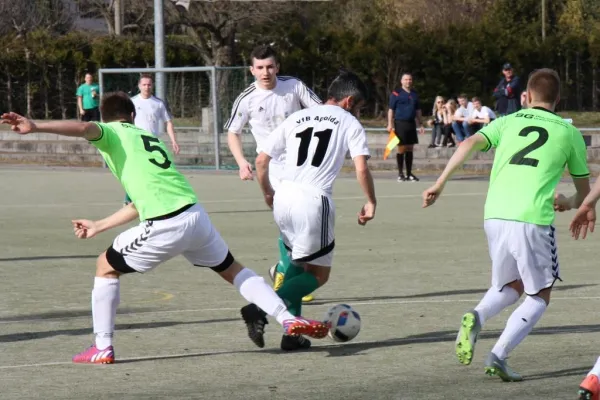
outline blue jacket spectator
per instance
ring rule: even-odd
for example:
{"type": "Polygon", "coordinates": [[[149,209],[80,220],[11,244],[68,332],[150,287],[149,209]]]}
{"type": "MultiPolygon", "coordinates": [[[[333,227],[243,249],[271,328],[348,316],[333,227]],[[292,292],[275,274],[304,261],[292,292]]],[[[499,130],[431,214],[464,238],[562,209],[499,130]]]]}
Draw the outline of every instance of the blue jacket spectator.
{"type": "Polygon", "coordinates": [[[503,70],[504,78],[501,79],[494,91],[493,96],[497,99],[496,106],[496,111],[499,116],[508,115],[521,109],[520,98],[521,92],[522,90],[519,77],[514,75],[512,66],[509,62],[503,65],[503,70]]]}

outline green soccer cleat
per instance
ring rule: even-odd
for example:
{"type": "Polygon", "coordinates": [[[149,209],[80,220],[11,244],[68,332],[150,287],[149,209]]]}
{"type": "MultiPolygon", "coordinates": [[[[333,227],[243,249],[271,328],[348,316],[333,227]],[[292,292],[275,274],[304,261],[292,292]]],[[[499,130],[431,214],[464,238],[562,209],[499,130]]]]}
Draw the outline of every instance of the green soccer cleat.
{"type": "Polygon", "coordinates": [[[481,329],[481,325],[477,311],[473,310],[463,314],[460,328],[457,337],[455,347],[456,354],[458,359],[461,364],[467,365],[471,364],[473,357],[478,335],[481,329]]]}
{"type": "Polygon", "coordinates": [[[486,360],[484,369],[486,374],[490,376],[497,376],[501,378],[505,382],[515,382],[523,380],[522,376],[510,368],[505,360],[501,360],[493,353],[491,351],[486,360]]]}

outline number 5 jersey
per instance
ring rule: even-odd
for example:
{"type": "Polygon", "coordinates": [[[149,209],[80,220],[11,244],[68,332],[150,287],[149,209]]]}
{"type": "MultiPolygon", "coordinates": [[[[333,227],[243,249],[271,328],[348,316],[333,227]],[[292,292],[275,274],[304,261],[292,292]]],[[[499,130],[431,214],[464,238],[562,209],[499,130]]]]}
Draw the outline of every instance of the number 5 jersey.
{"type": "Polygon", "coordinates": [[[137,208],[141,221],[171,213],[187,205],[197,203],[197,197],[193,189],[185,177],[177,170],[172,162],[172,157],[163,142],[148,132],[131,124],[123,122],[112,122],[108,123],[97,123],[103,133],[99,138],[89,142],[99,150],[106,163],[114,175],[119,181],[137,208]]]}

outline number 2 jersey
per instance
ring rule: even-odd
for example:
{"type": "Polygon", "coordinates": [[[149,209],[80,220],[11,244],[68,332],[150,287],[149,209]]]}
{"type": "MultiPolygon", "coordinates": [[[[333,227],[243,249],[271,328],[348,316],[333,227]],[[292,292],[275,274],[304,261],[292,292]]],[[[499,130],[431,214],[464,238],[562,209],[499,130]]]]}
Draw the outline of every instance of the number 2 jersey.
{"type": "Polygon", "coordinates": [[[488,145],[484,151],[496,148],[485,208],[485,219],[497,219],[512,220],[541,225],[551,225],[556,217],[553,206],[555,189],[567,165],[572,178],[585,178],[589,176],[586,146],[580,131],[556,114],[545,109],[536,107],[529,109],[525,109],[496,120],[478,132],[486,138],[488,145]]]}
{"type": "Polygon", "coordinates": [[[101,128],[101,136],[95,140],[90,141],[100,152],[113,174],[119,181],[137,208],[141,221],[171,213],[187,205],[197,203],[197,197],[193,189],[187,180],[175,167],[172,161],[172,157],[163,142],[148,132],[131,124],[123,122],[112,122],[108,123],[95,123],[101,128]]]}
{"type": "Polygon", "coordinates": [[[358,156],[369,156],[366,133],[359,121],[350,113],[338,106],[332,105],[320,105],[299,111],[293,114],[271,133],[264,147],[263,151],[273,159],[279,158],[282,154],[286,154],[282,180],[314,186],[331,195],[334,182],[342,167],[348,150],[353,159],[358,156]]]}

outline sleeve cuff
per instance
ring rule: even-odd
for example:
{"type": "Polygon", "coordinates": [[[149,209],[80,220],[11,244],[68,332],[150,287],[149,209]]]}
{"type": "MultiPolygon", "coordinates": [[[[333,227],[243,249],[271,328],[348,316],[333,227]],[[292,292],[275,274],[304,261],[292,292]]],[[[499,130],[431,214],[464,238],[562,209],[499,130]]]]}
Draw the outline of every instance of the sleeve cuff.
{"type": "Polygon", "coordinates": [[[87,140],[90,142],[96,142],[102,139],[104,135],[104,130],[101,124],[94,122],[100,129],[101,133],[100,136],[94,139],[87,140]]]}
{"type": "Polygon", "coordinates": [[[481,131],[477,132],[477,133],[482,135],[486,140],[487,142],[487,146],[481,151],[485,152],[489,151],[492,147],[492,143],[488,136],[483,132],[481,131]]]}

